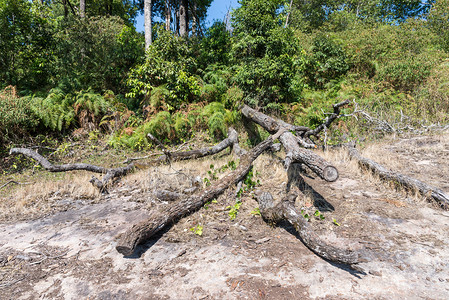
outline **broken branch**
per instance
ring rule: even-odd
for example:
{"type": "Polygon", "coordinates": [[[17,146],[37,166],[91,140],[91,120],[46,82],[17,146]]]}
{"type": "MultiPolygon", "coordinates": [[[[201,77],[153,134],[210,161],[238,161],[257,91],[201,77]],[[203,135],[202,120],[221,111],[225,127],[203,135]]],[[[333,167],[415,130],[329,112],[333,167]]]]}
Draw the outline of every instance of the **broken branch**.
{"type": "Polygon", "coordinates": [[[317,255],[330,261],[352,265],[367,260],[362,257],[362,252],[348,249],[342,249],[328,244],[323,241],[314,233],[313,229],[308,222],[296,208],[294,204],[297,194],[293,192],[291,192],[281,201],[277,204],[274,203],[274,199],[270,193],[258,191],[256,193],[256,197],[262,217],[267,220],[274,222],[278,222],[285,219],[294,226],[302,242],[317,255]]]}
{"type": "Polygon", "coordinates": [[[351,158],[356,160],[361,168],[367,169],[376,174],[383,180],[386,181],[398,183],[399,185],[407,190],[414,191],[418,191],[420,194],[428,199],[435,201],[442,209],[449,210],[449,196],[444,193],[441,189],[431,186],[417,179],[395,172],[387,170],[386,168],[376,162],[364,157],[362,157],[355,147],[349,147],[349,155],[351,158]]]}
{"type": "Polygon", "coordinates": [[[64,172],[78,170],[83,170],[92,172],[97,173],[106,174],[101,181],[94,176],[92,178],[90,182],[99,189],[102,193],[107,193],[106,186],[112,179],[126,175],[134,169],[134,164],[132,163],[125,167],[115,168],[107,168],[99,166],[83,163],[56,165],[51,163],[44,157],[38,153],[30,149],[24,148],[11,148],[10,154],[21,154],[33,159],[39,163],[43,167],[47,170],[51,172],[64,172]]]}
{"type": "Polygon", "coordinates": [[[166,209],[154,213],[146,220],[134,225],[119,237],[119,241],[115,250],[124,255],[130,255],[134,252],[137,245],[149,239],[156,233],[172,222],[176,221],[182,217],[195,211],[202,207],[205,203],[217,197],[222,193],[230,186],[237,183],[242,180],[249,171],[254,160],[263,152],[270,147],[273,142],[281,133],[271,136],[264,141],[260,143],[250,151],[241,157],[239,166],[234,170],[213,184],[205,190],[183,199],[166,209]]]}

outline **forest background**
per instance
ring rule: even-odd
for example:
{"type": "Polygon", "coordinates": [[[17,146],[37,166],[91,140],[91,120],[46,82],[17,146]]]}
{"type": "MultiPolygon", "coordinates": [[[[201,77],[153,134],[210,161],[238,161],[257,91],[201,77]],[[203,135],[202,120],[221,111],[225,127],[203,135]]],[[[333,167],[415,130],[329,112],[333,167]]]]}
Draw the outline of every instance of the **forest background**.
{"type": "MultiPolygon", "coordinates": [[[[426,1],[398,0],[331,1],[327,0],[294,1],[266,0],[239,0],[240,6],[220,21],[207,26],[205,22],[212,0],[59,0],[0,0],[0,156],[6,156],[10,146],[28,141],[35,143],[82,138],[105,138],[110,147],[144,150],[150,147],[145,134],[151,133],[167,143],[183,142],[201,131],[206,132],[211,140],[223,138],[228,126],[243,126],[238,107],[244,103],[298,125],[312,126],[321,123],[330,104],[347,99],[354,100],[369,114],[380,119],[416,127],[433,123],[447,123],[449,119],[449,0],[426,1]],[[136,17],[143,13],[150,22],[146,22],[145,33],[135,31],[136,17]]],[[[329,144],[362,137],[370,120],[343,119],[334,127],[335,137],[328,139],[329,144]]]]}

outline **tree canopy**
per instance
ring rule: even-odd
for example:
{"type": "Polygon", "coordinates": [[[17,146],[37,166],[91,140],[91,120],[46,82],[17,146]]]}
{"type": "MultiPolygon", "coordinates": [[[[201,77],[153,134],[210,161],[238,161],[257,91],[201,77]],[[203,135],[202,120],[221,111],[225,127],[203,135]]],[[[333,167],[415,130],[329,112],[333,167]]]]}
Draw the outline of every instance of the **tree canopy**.
{"type": "MultiPolygon", "coordinates": [[[[432,118],[438,110],[446,111],[449,102],[445,83],[449,82],[444,63],[449,49],[448,0],[428,1],[402,0],[333,1],[323,0],[300,1],[262,0],[239,0],[240,7],[232,11],[228,23],[216,22],[206,29],[205,20],[212,0],[151,0],[151,35],[153,43],[145,52],[144,35],[135,29],[136,16],[144,11],[144,1],[122,0],[70,0],[56,1],[0,0],[0,89],[16,92],[0,101],[0,113],[4,120],[11,120],[11,103],[20,102],[23,115],[29,117],[29,122],[17,121],[27,132],[34,128],[40,131],[73,130],[82,125],[75,104],[78,98],[88,99],[94,104],[104,98],[109,107],[98,111],[98,121],[111,122],[111,115],[122,116],[121,126],[139,128],[140,133],[163,126],[157,122],[167,121],[168,127],[162,131],[175,139],[187,138],[199,130],[214,128],[211,135],[223,133],[226,124],[239,122],[238,106],[244,103],[260,109],[276,111],[290,120],[319,122],[321,109],[331,101],[357,97],[373,109],[397,109],[422,118],[432,118]],[[43,105],[60,107],[54,110],[53,122],[45,121],[43,105]],[[67,126],[47,126],[58,122],[67,126]],[[198,113],[207,106],[208,113],[198,113]]],[[[117,127],[112,142],[119,146],[123,136],[117,127]]],[[[15,124],[8,121],[1,133],[11,132],[15,124]]]]}

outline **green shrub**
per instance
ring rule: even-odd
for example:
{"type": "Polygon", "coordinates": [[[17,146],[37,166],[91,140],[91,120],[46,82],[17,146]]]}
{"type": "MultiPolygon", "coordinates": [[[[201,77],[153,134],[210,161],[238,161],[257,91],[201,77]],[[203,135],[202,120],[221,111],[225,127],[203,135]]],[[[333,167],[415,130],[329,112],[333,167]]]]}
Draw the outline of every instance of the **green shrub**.
{"type": "Polygon", "coordinates": [[[224,114],[221,112],[215,112],[208,120],[208,129],[210,134],[217,139],[222,138],[222,137],[226,136],[227,127],[226,127],[224,114]]]}
{"type": "Polygon", "coordinates": [[[307,58],[303,68],[303,73],[307,79],[309,84],[314,87],[323,88],[325,84],[333,80],[337,80],[347,73],[350,68],[346,54],[340,45],[331,38],[323,34],[320,34],[315,37],[311,51],[313,53],[307,58]]]}
{"type": "Polygon", "coordinates": [[[449,52],[449,0],[437,0],[433,5],[428,16],[428,22],[429,26],[434,33],[437,37],[439,43],[443,49],[447,52],[449,52]]]}
{"type": "Polygon", "coordinates": [[[161,140],[173,141],[175,137],[173,127],[173,122],[170,113],[165,111],[163,111],[156,114],[156,115],[143,125],[143,133],[145,136],[149,133],[153,134],[156,137],[161,140]]]}
{"type": "Polygon", "coordinates": [[[31,97],[32,101],[32,110],[34,114],[41,122],[44,126],[51,130],[60,131],[66,129],[75,124],[75,113],[73,106],[75,99],[72,94],[66,94],[59,89],[52,89],[46,98],[36,97],[31,97]]]}
{"type": "MultiPolygon", "coordinates": [[[[127,83],[130,88],[130,92],[126,96],[133,98],[143,98],[145,105],[147,100],[153,98],[153,93],[157,93],[157,98],[161,100],[160,96],[163,96],[164,104],[169,111],[174,111],[179,109],[183,104],[193,102],[197,100],[201,93],[200,81],[194,76],[197,65],[196,61],[192,56],[192,50],[183,39],[180,38],[162,28],[156,28],[156,35],[158,37],[148,49],[146,53],[146,58],[143,64],[138,65],[129,72],[127,83]],[[162,86],[164,90],[162,94],[160,89],[162,86]]],[[[154,102],[162,103],[159,100],[154,102]]]]}
{"type": "Polygon", "coordinates": [[[0,145],[6,142],[9,136],[14,135],[18,136],[22,133],[25,134],[34,129],[39,123],[39,121],[32,112],[32,98],[28,97],[16,97],[15,88],[10,86],[1,91],[0,92],[0,145]]]}

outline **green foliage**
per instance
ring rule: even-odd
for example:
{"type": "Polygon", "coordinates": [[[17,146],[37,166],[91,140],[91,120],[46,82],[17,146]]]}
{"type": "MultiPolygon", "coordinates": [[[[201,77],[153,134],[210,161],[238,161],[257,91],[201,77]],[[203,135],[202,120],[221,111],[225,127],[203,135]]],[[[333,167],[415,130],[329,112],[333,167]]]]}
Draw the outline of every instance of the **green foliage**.
{"type": "Polygon", "coordinates": [[[66,94],[58,89],[52,89],[46,98],[37,97],[31,97],[32,101],[32,111],[45,127],[51,130],[57,131],[61,131],[75,124],[75,113],[73,107],[75,100],[72,94],[66,94]]]}
{"type": "Polygon", "coordinates": [[[235,220],[238,214],[240,208],[242,204],[241,200],[237,199],[236,203],[235,204],[231,206],[227,206],[226,209],[229,210],[228,214],[231,220],[235,220]]]}
{"type": "Polygon", "coordinates": [[[190,227],[190,231],[199,236],[202,236],[204,227],[201,225],[197,225],[195,226],[191,228],[190,227]]]}
{"type": "Polygon", "coordinates": [[[343,50],[339,44],[324,34],[320,34],[315,37],[311,51],[312,51],[312,55],[307,59],[303,69],[303,72],[306,77],[309,84],[315,87],[323,88],[325,84],[332,80],[336,80],[347,73],[350,67],[347,61],[346,53],[343,50]]]}
{"type": "Polygon", "coordinates": [[[198,59],[199,63],[201,69],[206,69],[208,66],[216,64],[223,65],[227,65],[229,62],[229,50],[231,46],[231,40],[230,33],[226,29],[226,24],[220,21],[215,21],[212,26],[208,28],[205,34],[204,38],[202,38],[199,46],[200,50],[200,55],[198,59]]]}
{"type": "Polygon", "coordinates": [[[53,66],[55,74],[53,78],[54,84],[58,84],[65,92],[71,92],[77,90],[91,88],[96,91],[113,90],[116,94],[124,91],[123,81],[128,71],[143,56],[143,40],[141,35],[136,33],[135,29],[126,26],[119,17],[91,17],[82,19],[65,19],[57,23],[55,38],[57,41],[56,56],[53,66]]]}
{"type": "Polygon", "coordinates": [[[26,133],[33,130],[35,126],[37,126],[39,122],[37,118],[32,113],[31,104],[31,99],[28,97],[16,97],[14,87],[8,87],[1,91],[0,92],[0,145],[6,142],[10,136],[21,135],[20,133],[26,133]]]}
{"type": "Polygon", "coordinates": [[[298,100],[302,85],[294,80],[296,72],[294,62],[299,52],[298,44],[291,30],[283,27],[283,16],[279,14],[283,1],[259,0],[241,1],[241,7],[233,12],[234,35],[231,53],[236,70],[235,81],[244,93],[246,102],[254,106],[265,108],[271,103],[290,102],[298,100]]]}
{"type": "Polygon", "coordinates": [[[261,216],[261,213],[259,208],[256,208],[250,212],[252,216],[261,216]]]}
{"type": "Polygon", "coordinates": [[[237,116],[237,112],[224,109],[223,103],[213,102],[204,107],[194,104],[188,107],[186,111],[180,110],[173,113],[166,111],[161,111],[153,115],[143,124],[139,126],[130,134],[123,130],[110,138],[109,144],[117,148],[124,147],[134,149],[143,149],[149,146],[145,136],[150,133],[166,143],[172,143],[190,138],[196,131],[203,130],[207,130],[212,138],[217,139],[223,139],[226,135],[227,127],[238,121],[237,116]]]}
{"type": "Polygon", "coordinates": [[[54,43],[48,21],[44,16],[47,12],[45,8],[40,9],[35,2],[24,0],[0,0],[0,88],[10,85],[18,86],[20,90],[29,90],[38,89],[47,86],[47,79],[49,75],[48,65],[51,58],[51,47],[54,43]]]}
{"type": "Polygon", "coordinates": [[[428,22],[429,26],[433,32],[437,35],[439,43],[443,49],[447,52],[449,52],[449,0],[437,0],[430,11],[428,18],[428,22]]]}
{"type": "Polygon", "coordinates": [[[157,93],[157,87],[163,86],[166,91],[163,95],[164,104],[170,112],[179,109],[183,103],[193,102],[200,95],[201,91],[198,79],[193,75],[196,68],[196,62],[191,56],[192,49],[186,44],[184,40],[161,28],[157,30],[157,38],[149,48],[146,53],[146,58],[144,63],[139,65],[132,69],[126,82],[132,91],[127,95],[130,97],[143,97],[144,100],[152,97],[153,92],[157,93]]]}

